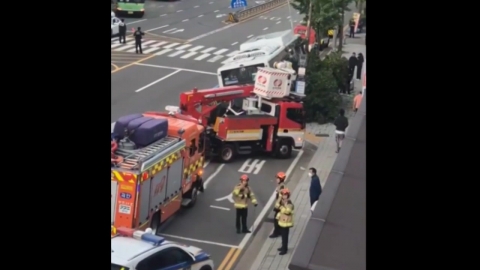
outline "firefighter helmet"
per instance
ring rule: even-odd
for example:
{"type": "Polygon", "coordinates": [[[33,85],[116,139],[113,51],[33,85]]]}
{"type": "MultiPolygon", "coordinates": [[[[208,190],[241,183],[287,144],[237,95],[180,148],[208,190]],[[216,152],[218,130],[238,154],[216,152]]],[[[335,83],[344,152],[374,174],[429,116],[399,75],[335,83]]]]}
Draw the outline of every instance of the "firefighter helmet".
{"type": "Polygon", "coordinates": [[[248,175],[244,174],[240,177],[241,182],[242,181],[247,181],[248,183],[249,179],[248,175]]]}
{"type": "Polygon", "coordinates": [[[285,180],[286,176],[284,172],[279,172],[276,174],[276,178],[277,178],[283,181],[285,180]]]}
{"type": "Polygon", "coordinates": [[[290,196],[290,192],[288,188],[285,188],[281,190],[281,194],[283,195],[287,195],[290,196]]]}

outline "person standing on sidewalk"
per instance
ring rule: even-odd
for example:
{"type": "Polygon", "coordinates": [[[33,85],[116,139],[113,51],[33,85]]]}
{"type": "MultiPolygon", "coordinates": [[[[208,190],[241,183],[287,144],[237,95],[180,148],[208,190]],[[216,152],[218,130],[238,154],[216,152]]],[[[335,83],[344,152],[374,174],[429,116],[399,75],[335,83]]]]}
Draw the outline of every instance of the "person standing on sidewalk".
{"type": "Polygon", "coordinates": [[[349,63],[349,77],[352,81],[355,69],[355,68],[358,64],[358,60],[355,53],[354,54],[353,52],[348,61],[349,63]]]}
{"type": "Polygon", "coordinates": [[[236,185],[232,193],[234,202],[234,206],[236,209],[236,229],[238,234],[243,233],[251,233],[247,226],[248,204],[249,199],[254,206],[257,207],[257,201],[251,187],[248,186],[249,177],[245,174],[240,177],[240,183],[236,185]]]}
{"type": "Polygon", "coordinates": [[[277,250],[280,251],[279,255],[283,255],[287,253],[288,247],[289,230],[293,225],[294,220],[293,216],[294,212],[294,207],[293,203],[290,199],[290,192],[287,188],[280,191],[281,197],[279,207],[280,211],[278,213],[276,217],[281,231],[282,242],[282,246],[277,250]]]}
{"type": "Polygon", "coordinates": [[[362,92],[363,91],[359,91],[357,95],[354,97],[353,102],[353,111],[356,113],[357,112],[359,108],[363,97],[362,92]]]}
{"type": "MultiPolygon", "coordinates": [[[[280,191],[286,188],[286,186],[284,183],[286,176],[284,172],[278,172],[276,176],[276,183],[277,185],[275,190],[276,192],[276,198],[274,207],[273,211],[275,212],[274,217],[276,217],[280,209],[279,209],[282,198],[282,196],[280,196],[280,191]]],[[[268,237],[270,238],[275,238],[281,235],[281,229],[279,225],[277,220],[275,218],[274,222],[274,229],[273,233],[268,237]]]]}
{"type": "Polygon", "coordinates": [[[350,31],[349,36],[350,38],[354,38],[355,36],[355,24],[356,24],[354,19],[352,18],[350,21],[349,25],[350,27],[350,31]]]}
{"type": "Polygon", "coordinates": [[[345,137],[346,128],[347,128],[349,124],[348,120],[345,116],[345,112],[344,109],[340,109],[339,112],[339,116],[335,119],[334,124],[336,126],[335,135],[336,142],[337,146],[336,153],[340,151],[343,141],[345,137]]]}
{"type": "Polygon", "coordinates": [[[311,179],[310,187],[309,189],[310,201],[310,205],[313,206],[313,205],[319,198],[322,192],[322,189],[319,177],[317,175],[317,170],[313,167],[309,169],[309,173],[308,174],[311,179]]]}
{"type": "Polygon", "coordinates": [[[121,43],[125,44],[126,42],[126,32],[127,26],[124,19],[122,17],[121,22],[119,25],[119,43],[121,43]],[[123,39],[123,43],[122,41],[123,39]]]}
{"type": "Polygon", "coordinates": [[[357,80],[361,80],[361,73],[364,61],[364,58],[362,53],[358,53],[356,66],[357,66],[356,74],[356,78],[357,80]]]}

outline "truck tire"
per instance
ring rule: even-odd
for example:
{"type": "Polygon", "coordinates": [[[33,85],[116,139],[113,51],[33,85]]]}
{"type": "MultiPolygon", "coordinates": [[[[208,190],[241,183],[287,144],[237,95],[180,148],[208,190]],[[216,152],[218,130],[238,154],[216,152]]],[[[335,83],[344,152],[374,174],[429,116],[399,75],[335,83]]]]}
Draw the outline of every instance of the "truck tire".
{"type": "Polygon", "coordinates": [[[210,266],[206,265],[204,266],[199,270],[212,270],[212,268],[210,266]]]}
{"type": "Polygon", "coordinates": [[[219,157],[222,163],[227,163],[232,162],[235,156],[235,149],[234,145],[230,144],[224,144],[221,149],[219,157]]]}
{"type": "Polygon", "coordinates": [[[151,220],[150,227],[152,230],[152,234],[157,235],[158,235],[160,226],[160,211],[158,211],[154,213],[151,220]]]}
{"type": "Polygon", "coordinates": [[[190,202],[187,206],[187,208],[189,208],[193,207],[196,203],[197,199],[198,191],[197,187],[192,187],[192,189],[188,197],[188,198],[192,200],[190,202]]]}
{"type": "Polygon", "coordinates": [[[290,141],[285,139],[279,142],[275,150],[275,154],[277,158],[284,159],[290,158],[292,153],[292,145],[290,141]]]}

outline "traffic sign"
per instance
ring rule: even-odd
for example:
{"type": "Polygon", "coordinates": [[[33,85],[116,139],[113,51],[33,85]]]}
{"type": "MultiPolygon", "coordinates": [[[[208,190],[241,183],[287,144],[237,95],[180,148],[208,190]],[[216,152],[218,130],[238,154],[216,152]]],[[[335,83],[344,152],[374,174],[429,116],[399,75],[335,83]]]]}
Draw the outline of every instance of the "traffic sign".
{"type": "Polygon", "coordinates": [[[247,0],[232,0],[231,3],[230,7],[233,9],[234,8],[238,8],[247,7],[247,0]]]}

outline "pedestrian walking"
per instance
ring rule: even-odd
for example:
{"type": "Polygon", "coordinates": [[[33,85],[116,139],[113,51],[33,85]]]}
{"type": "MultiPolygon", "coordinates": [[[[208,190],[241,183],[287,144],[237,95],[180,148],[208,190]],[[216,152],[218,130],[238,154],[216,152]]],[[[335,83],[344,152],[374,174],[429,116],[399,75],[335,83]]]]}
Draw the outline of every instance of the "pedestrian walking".
{"type": "Polygon", "coordinates": [[[281,191],[281,199],[279,202],[278,207],[280,210],[277,215],[276,219],[279,225],[281,232],[282,246],[276,250],[280,251],[279,255],[283,255],[287,253],[288,248],[289,232],[290,228],[293,227],[294,218],[293,217],[294,211],[294,207],[293,203],[290,199],[290,192],[287,188],[282,190],[281,191]]]}
{"type": "Polygon", "coordinates": [[[254,206],[257,207],[257,201],[255,197],[254,193],[251,188],[248,184],[249,180],[248,176],[244,174],[240,178],[240,183],[236,185],[232,193],[234,202],[234,206],[236,209],[236,229],[238,234],[243,233],[251,233],[247,226],[248,206],[249,199],[254,206]]]}
{"type": "Polygon", "coordinates": [[[353,52],[348,61],[349,65],[349,70],[350,80],[353,79],[353,75],[356,67],[358,63],[358,60],[355,53],[354,54],[353,52]]]}
{"type": "Polygon", "coordinates": [[[309,189],[310,201],[310,205],[313,206],[313,205],[319,198],[322,192],[322,189],[319,177],[317,175],[317,170],[313,167],[309,169],[309,173],[308,174],[311,179],[310,187],[309,189]]]}
{"type": "Polygon", "coordinates": [[[360,106],[363,96],[362,91],[359,91],[357,95],[354,97],[353,102],[353,111],[356,113],[358,110],[360,106]]]}
{"type": "Polygon", "coordinates": [[[355,36],[355,24],[356,24],[354,19],[352,18],[350,21],[349,25],[350,27],[350,32],[349,36],[350,38],[354,38],[355,36]]]}
{"type": "Polygon", "coordinates": [[[345,112],[344,109],[339,109],[339,114],[335,120],[334,123],[335,127],[336,125],[335,136],[337,146],[336,153],[340,151],[343,141],[345,137],[346,128],[347,128],[349,124],[348,120],[345,116],[345,112]]]}
{"type": "MultiPolygon", "coordinates": [[[[273,211],[275,212],[274,217],[276,217],[279,211],[280,201],[282,200],[282,196],[280,194],[281,190],[285,189],[286,187],[285,183],[284,182],[286,178],[286,176],[284,172],[278,172],[276,176],[276,190],[275,188],[276,194],[276,198],[274,207],[273,211]]],[[[268,237],[270,238],[275,238],[281,235],[281,228],[279,225],[277,220],[275,218],[274,223],[274,229],[273,233],[268,237]]]]}
{"type": "Polygon", "coordinates": [[[126,23],[125,23],[123,18],[122,17],[121,22],[119,25],[119,43],[121,43],[125,44],[126,42],[126,31],[127,27],[126,23]],[[122,41],[123,39],[123,43],[122,41]]]}
{"type": "Polygon", "coordinates": [[[361,73],[364,61],[364,57],[362,53],[358,53],[356,67],[357,65],[356,74],[356,79],[359,80],[361,79],[361,73]]]}
{"type": "Polygon", "coordinates": [[[138,27],[136,31],[133,34],[133,35],[135,39],[135,47],[137,55],[138,53],[143,54],[142,47],[142,38],[145,34],[145,33],[141,31],[141,27],[138,27]]]}

